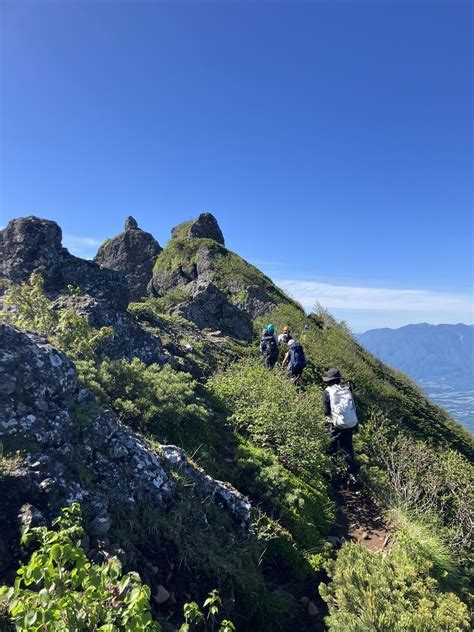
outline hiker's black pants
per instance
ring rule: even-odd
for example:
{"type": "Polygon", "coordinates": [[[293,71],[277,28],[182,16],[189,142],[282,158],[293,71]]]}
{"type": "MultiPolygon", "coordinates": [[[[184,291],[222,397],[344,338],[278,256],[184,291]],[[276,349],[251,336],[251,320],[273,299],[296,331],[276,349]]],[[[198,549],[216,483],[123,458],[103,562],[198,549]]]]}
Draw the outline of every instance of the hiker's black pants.
{"type": "Polygon", "coordinates": [[[347,464],[349,472],[353,474],[357,474],[358,470],[354,455],[353,446],[353,435],[356,431],[357,426],[352,428],[336,428],[332,423],[328,423],[327,425],[331,435],[332,440],[328,452],[331,455],[335,455],[339,452],[341,452],[347,464]]]}
{"type": "Polygon", "coordinates": [[[264,356],[264,360],[266,368],[270,370],[273,369],[278,359],[278,355],[274,355],[276,356],[264,356]]]}

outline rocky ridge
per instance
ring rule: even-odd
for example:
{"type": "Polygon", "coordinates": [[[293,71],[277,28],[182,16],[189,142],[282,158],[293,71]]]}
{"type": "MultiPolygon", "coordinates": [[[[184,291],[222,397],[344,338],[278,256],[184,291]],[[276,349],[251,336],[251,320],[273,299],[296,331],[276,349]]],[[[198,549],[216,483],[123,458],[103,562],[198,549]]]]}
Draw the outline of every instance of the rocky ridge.
{"type": "Polygon", "coordinates": [[[86,317],[94,328],[113,326],[114,336],[100,351],[101,355],[116,359],[130,359],[137,357],[147,364],[154,363],[163,364],[166,360],[159,336],[150,334],[141,328],[128,310],[129,294],[126,280],[121,272],[104,268],[95,263],[71,255],[61,244],[62,236],[61,228],[54,222],[31,216],[12,220],[0,233],[0,279],[16,283],[27,282],[33,270],[39,271],[43,275],[46,293],[56,308],[73,308],[79,314],[86,317]]]}
{"type": "Polygon", "coordinates": [[[234,253],[225,248],[221,232],[216,232],[217,222],[211,214],[200,215],[195,221],[185,223],[173,229],[172,238],[158,258],[153,271],[153,277],[148,287],[149,294],[159,297],[174,295],[173,313],[194,322],[200,328],[220,329],[226,334],[242,340],[250,340],[253,335],[253,319],[270,311],[280,302],[291,302],[289,298],[276,288],[272,282],[253,266],[234,253]]]}
{"type": "MultiPolygon", "coordinates": [[[[232,512],[240,525],[247,526],[250,514],[250,503],[229,485],[213,479],[191,464],[183,450],[174,446],[164,446],[157,454],[148,447],[142,438],[120,423],[114,412],[99,407],[92,393],[78,384],[74,364],[62,353],[37,334],[21,332],[9,325],[0,323],[0,439],[5,446],[21,448],[24,456],[9,473],[9,493],[12,498],[9,520],[18,528],[17,514],[21,523],[46,521],[58,514],[60,507],[75,501],[81,501],[87,510],[87,531],[91,536],[103,537],[110,528],[114,508],[135,507],[139,498],[163,509],[172,502],[176,487],[169,475],[170,468],[177,469],[190,480],[198,494],[213,498],[232,512]]],[[[1,536],[13,541],[16,533],[13,529],[1,536]]],[[[11,542],[2,541],[2,549],[8,549],[11,542]]]]}

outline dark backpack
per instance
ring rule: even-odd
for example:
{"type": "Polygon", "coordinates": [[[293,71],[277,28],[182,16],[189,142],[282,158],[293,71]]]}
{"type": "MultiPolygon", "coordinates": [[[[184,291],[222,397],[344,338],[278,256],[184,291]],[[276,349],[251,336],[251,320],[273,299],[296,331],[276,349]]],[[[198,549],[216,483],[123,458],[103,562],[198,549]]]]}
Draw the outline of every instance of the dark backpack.
{"type": "Polygon", "coordinates": [[[306,366],[306,360],[302,345],[298,343],[294,343],[290,348],[289,353],[290,351],[289,369],[292,374],[301,373],[306,366]]]}
{"type": "Polygon", "coordinates": [[[278,356],[278,346],[273,335],[266,334],[262,338],[262,352],[264,356],[268,358],[278,356]]]}
{"type": "Polygon", "coordinates": [[[282,334],[281,341],[282,342],[286,344],[293,338],[289,332],[286,332],[282,334]]]}

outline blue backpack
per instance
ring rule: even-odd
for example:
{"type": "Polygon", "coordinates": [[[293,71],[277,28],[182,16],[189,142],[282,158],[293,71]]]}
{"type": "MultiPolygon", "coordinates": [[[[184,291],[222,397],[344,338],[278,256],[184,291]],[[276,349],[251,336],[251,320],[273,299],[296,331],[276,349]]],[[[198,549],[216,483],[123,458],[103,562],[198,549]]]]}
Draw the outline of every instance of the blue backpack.
{"type": "Polygon", "coordinates": [[[304,352],[302,347],[300,343],[296,342],[290,347],[289,353],[290,352],[289,368],[290,372],[294,374],[302,372],[306,365],[306,361],[304,352]]]}

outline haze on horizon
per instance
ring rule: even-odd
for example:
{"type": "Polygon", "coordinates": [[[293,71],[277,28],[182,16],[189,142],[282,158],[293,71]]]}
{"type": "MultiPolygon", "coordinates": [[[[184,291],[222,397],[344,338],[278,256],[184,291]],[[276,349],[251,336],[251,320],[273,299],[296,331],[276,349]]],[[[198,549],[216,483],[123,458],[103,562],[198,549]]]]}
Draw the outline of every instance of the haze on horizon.
{"type": "Polygon", "coordinates": [[[164,245],[173,226],[206,210],[215,213],[230,247],[263,270],[309,310],[317,301],[356,331],[418,322],[441,323],[473,323],[472,274],[472,6],[470,2],[405,3],[139,3],[67,2],[18,3],[6,1],[0,5],[1,105],[0,223],[29,214],[56,220],[63,229],[64,243],[75,255],[92,257],[103,240],[121,232],[125,216],[131,214],[164,245]]]}

